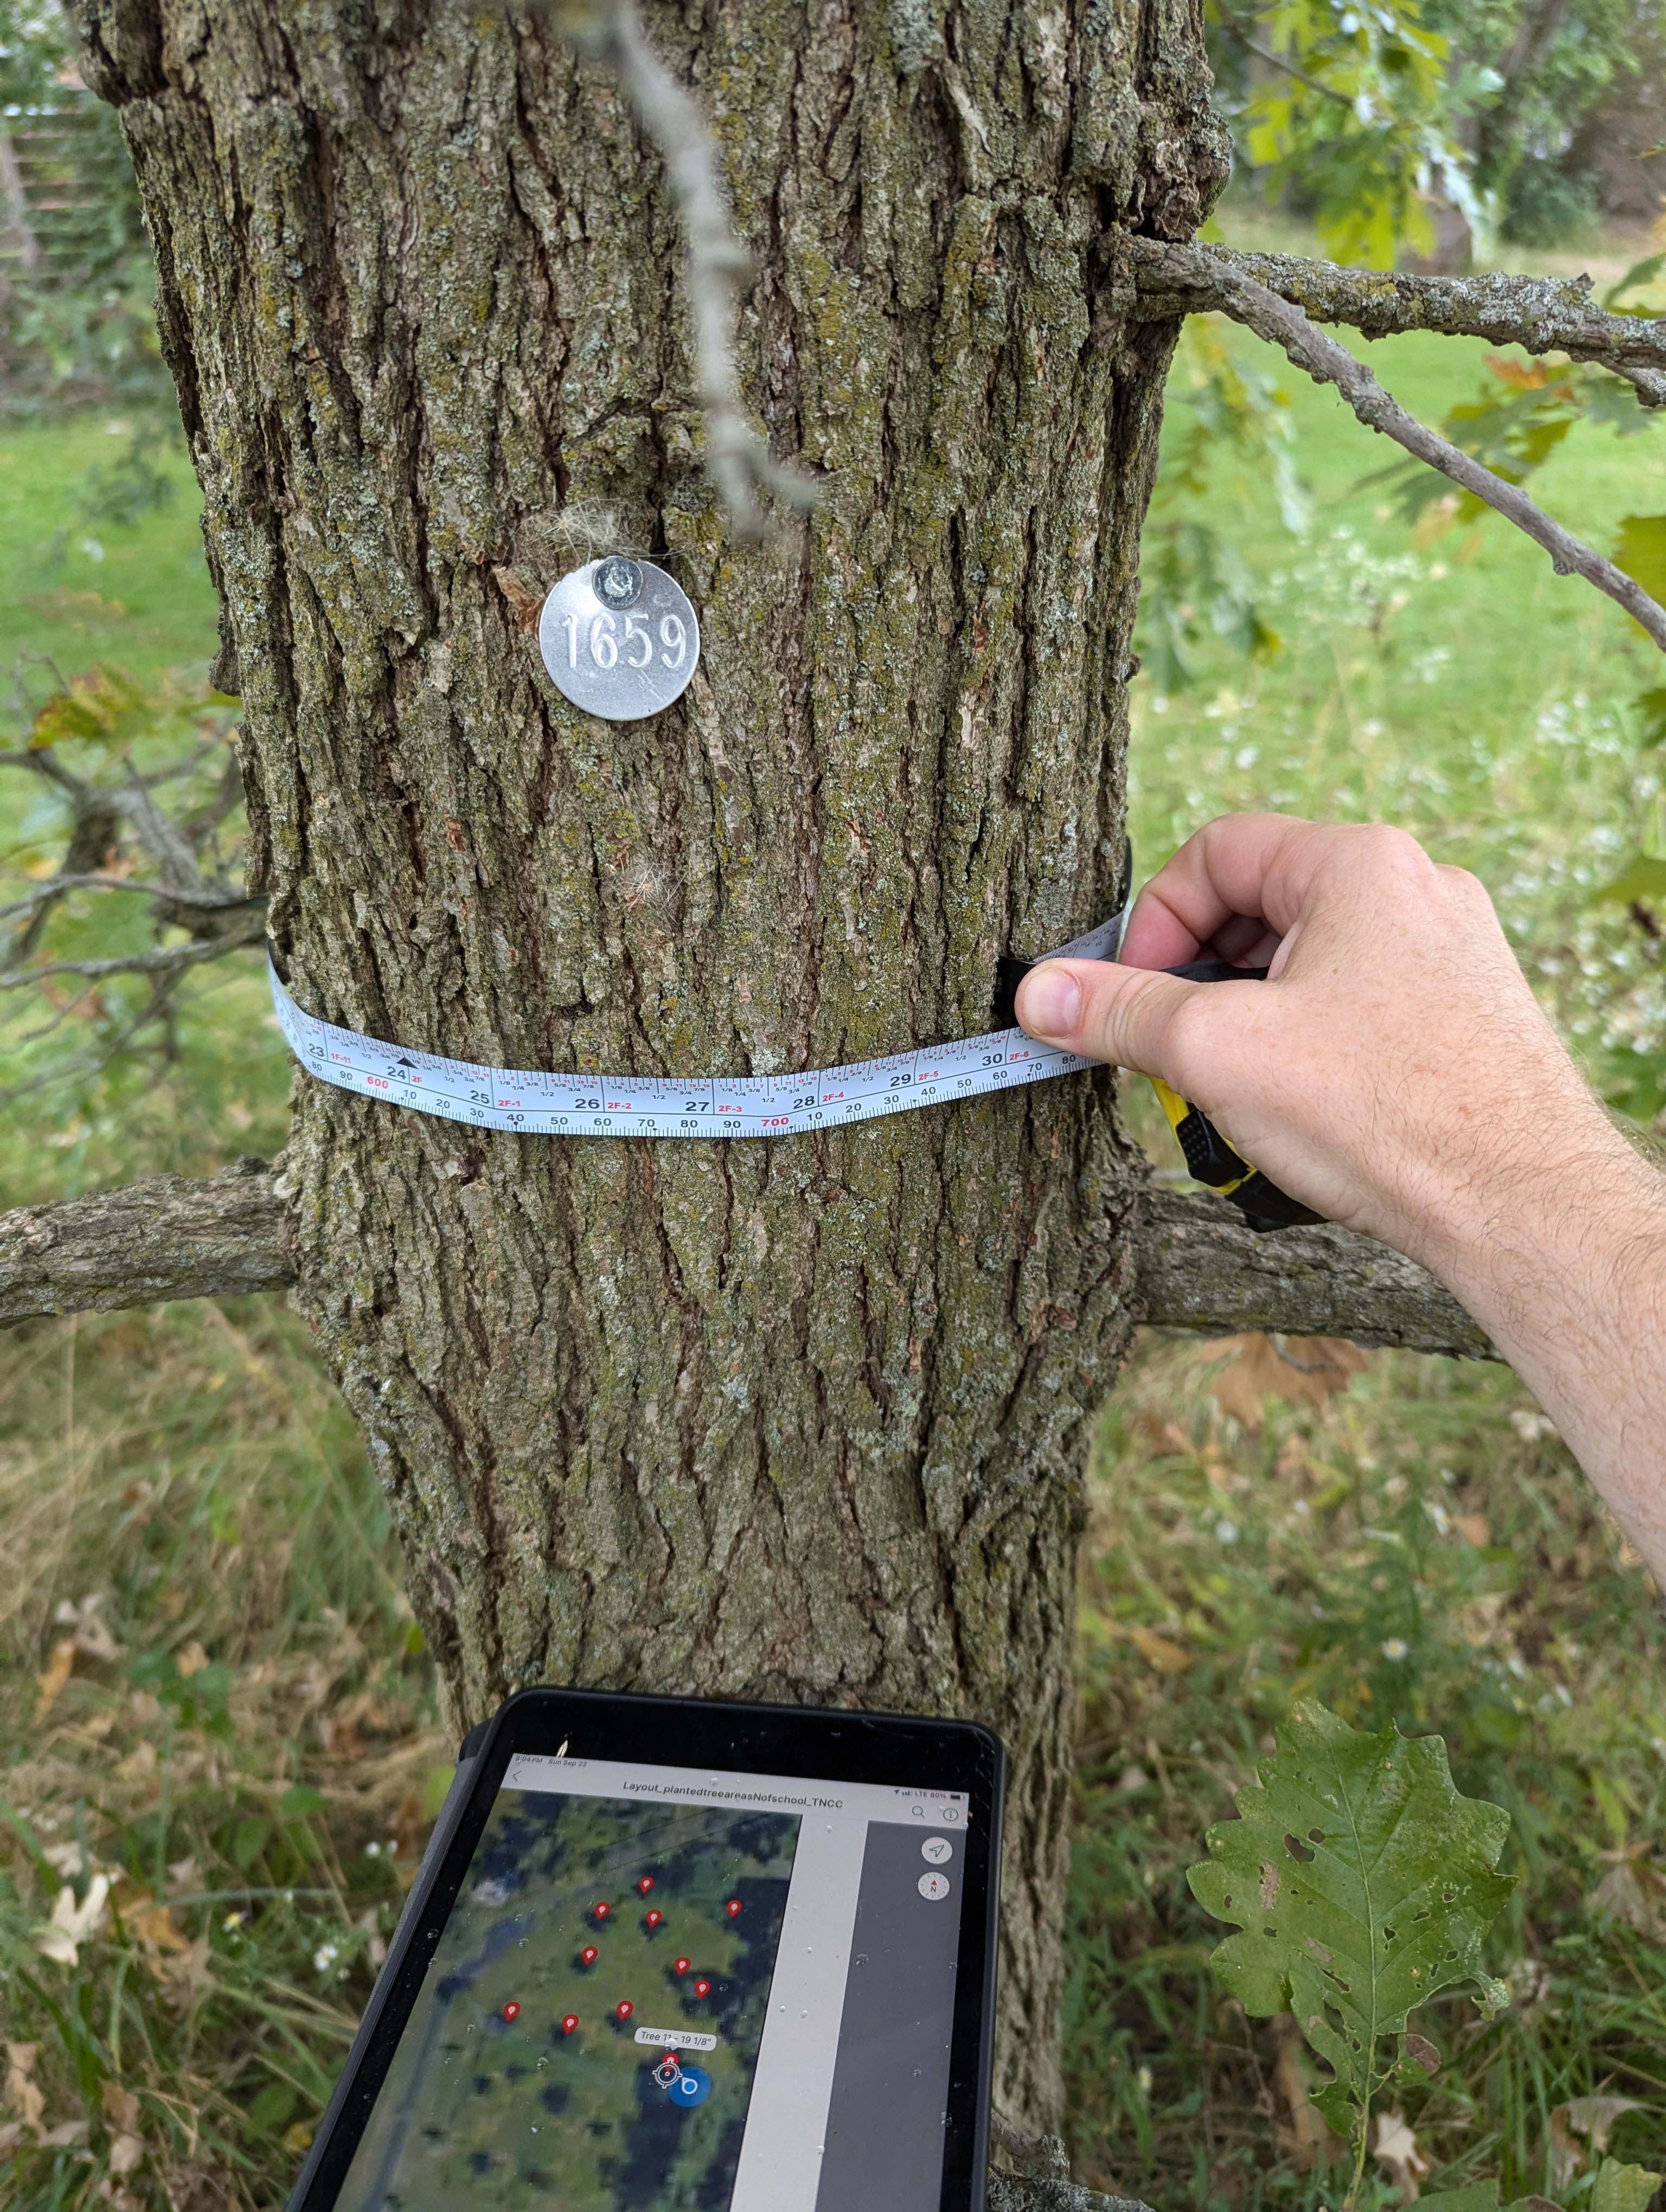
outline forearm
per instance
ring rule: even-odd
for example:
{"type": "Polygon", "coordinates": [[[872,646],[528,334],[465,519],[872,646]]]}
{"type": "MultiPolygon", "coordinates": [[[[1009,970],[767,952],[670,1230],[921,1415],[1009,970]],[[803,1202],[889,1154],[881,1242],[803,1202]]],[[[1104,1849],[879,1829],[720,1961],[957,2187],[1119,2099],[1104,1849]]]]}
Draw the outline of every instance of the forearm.
{"type": "Polygon", "coordinates": [[[1666,1177],[1604,1121],[1581,1146],[1513,1190],[1501,1189],[1487,1231],[1430,1255],[1430,1261],[1526,1381],[1655,1576],[1666,1591],[1666,1177]]]}

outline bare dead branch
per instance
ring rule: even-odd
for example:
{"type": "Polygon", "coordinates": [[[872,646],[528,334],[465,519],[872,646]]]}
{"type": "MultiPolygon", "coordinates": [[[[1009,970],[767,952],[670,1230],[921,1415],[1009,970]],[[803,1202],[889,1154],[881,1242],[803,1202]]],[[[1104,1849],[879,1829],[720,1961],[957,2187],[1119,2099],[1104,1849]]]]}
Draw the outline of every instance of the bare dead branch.
{"type": "Polygon", "coordinates": [[[1291,256],[1132,239],[1128,241],[1141,316],[1152,318],[1229,307],[1225,291],[1234,278],[1255,282],[1319,323],[1344,323],[1371,338],[1414,331],[1481,337],[1494,344],[1517,344],[1535,356],[1555,352],[1605,366],[1633,383],[1645,405],[1666,405],[1666,319],[1609,313],[1592,301],[1590,278],[1534,277],[1490,271],[1458,278],[1351,269],[1291,256]]]}
{"type": "MultiPolygon", "coordinates": [[[[1497,1358],[1484,1333],[1424,1270],[1371,1240],[1327,1224],[1258,1237],[1225,1200],[1150,1189],[1141,1198],[1134,1230],[1135,1306],[1149,1323],[1215,1335],[1263,1329],[1301,1336],[1327,1335],[1456,1356],[1497,1358]]],[[[84,1199],[0,1215],[0,1326],[45,1314],[285,1287],[294,1278],[276,1176],[255,1161],[198,1183],[171,1176],[84,1199]]]]}
{"type": "Polygon", "coordinates": [[[1291,361],[1318,382],[1334,384],[1363,423],[1392,440],[1505,517],[1547,551],[1558,574],[1578,574],[1620,605],[1663,651],[1666,651],[1666,611],[1624,571],[1546,515],[1525,493],[1414,418],[1380,386],[1370,370],[1349,350],[1316,328],[1304,310],[1233,267],[1216,264],[1212,303],[1266,340],[1280,346],[1291,361]]]}
{"type": "Polygon", "coordinates": [[[659,149],[684,220],[687,245],[687,283],[695,331],[697,386],[705,422],[709,467],[730,512],[738,537],[759,539],[768,527],[755,495],[763,489],[800,508],[816,504],[815,485],[773,461],[763,441],[746,420],[739,392],[732,335],[737,284],[751,270],[750,258],[734,235],[718,175],[714,149],[696,102],[660,60],[646,38],[634,0],[604,0],[597,19],[581,18],[572,27],[602,52],[617,70],[634,112],[659,149]]]}

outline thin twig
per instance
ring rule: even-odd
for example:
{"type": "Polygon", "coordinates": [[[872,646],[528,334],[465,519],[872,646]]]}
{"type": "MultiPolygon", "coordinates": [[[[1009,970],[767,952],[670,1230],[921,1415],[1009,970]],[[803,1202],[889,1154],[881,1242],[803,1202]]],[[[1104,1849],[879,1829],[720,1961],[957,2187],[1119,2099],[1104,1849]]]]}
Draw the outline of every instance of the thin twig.
{"type": "Polygon", "coordinates": [[[1593,302],[1590,277],[1570,279],[1485,272],[1461,277],[1353,269],[1291,256],[1129,238],[1125,242],[1134,271],[1140,315],[1149,319],[1227,307],[1227,292],[1239,279],[1256,283],[1318,322],[1347,324],[1371,338],[1416,331],[1481,337],[1494,344],[1517,344],[1534,356],[1555,352],[1599,363],[1633,383],[1644,405],[1666,405],[1666,318],[1612,313],[1593,302]]]}
{"type": "Polygon", "coordinates": [[[1221,10],[1219,15],[1222,28],[1242,49],[1270,67],[1351,111],[1354,104],[1348,95],[1327,84],[1253,40],[1231,15],[1221,10]]]}
{"type": "Polygon", "coordinates": [[[264,921],[258,921],[242,933],[213,940],[194,939],[183,945],[147,953],[79,961],[59,961],[43,963],[0,978],[0,993],[24,988],[56,975],[70,975],[94,982],[117,975],[171,975],[237,950],[264,942],[264,921]]]}
{"type": "Polygon", "coordinates": [[[0,907],[0,922],[34,910],[40,904],[51,902],[69,890],[82,889],[135,893],[165,901],[173,905],[216,911],[250,903],[250,895],[230,889],[218,890],[210,886],[192,890],[174,889],[161,884],[94,873],[57,875],[43,882],[29,896],[0,907]]]}
{"type": "Polygon", "coordinates": [[[798,507],[814,506],[818,495],[814,484],[774,461],[744,414],[738,387],[733,330],[737,282],[750,271],[751,260],[734,235],[718,175],[714,146],[694,100],[661,62],[645,36],[633,0],[608,0],[602,11],[599,48],[617,70],[635,114],[659,149],[684,220],[687,240],[687,282],[695,330],[697,386],[705,420],[709,465],[740,538],[759,539],[767,528],[755,495],[764,489],[798,507]]]}
{"type": "Polygon", "coordinates": [[[20,1097],[47,1089],[70,1078],[100,1074],[152,1021],[167,1016],[173,1010],[173,1002],[181,976],[179,969],[154,978],[144,1006],[94,1053],[52,1067],[26,1081],[0,1090],[0,1104],[8,1104],[20,1097]]]}
{"type": "Polygon", "coordinates": [[[1217,303],[1222,310],[1285,351],[1290,360],[1318,382],[1334,384],[1363,423],[1390,438],[1515,524],[1548,553],[1558,574],[1578,574],[1615,601],[1666,652],[1666,611],[1628,574],[1548,518],[1523,491],[1409,416],[1350,351],[1315,327],[1302,309],[1237,270],[1219,275],[1217,303]]]}

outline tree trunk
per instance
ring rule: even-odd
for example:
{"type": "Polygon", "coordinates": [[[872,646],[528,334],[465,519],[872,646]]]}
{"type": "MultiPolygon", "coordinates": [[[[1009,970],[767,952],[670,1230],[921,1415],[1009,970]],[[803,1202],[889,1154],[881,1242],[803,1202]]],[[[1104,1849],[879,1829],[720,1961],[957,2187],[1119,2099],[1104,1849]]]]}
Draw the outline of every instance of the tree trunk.
{"type": "MultiPolygon", "coordinates": [[[[659,1073],[775,1073],[886,1053],[987,1028],[995,955],[1044,949],[1104,911],[1121,849],[1128,634],[1172,325],[1134,322],[1118,230],[1188,237],[1225,175],[1193,4],[982,0],[942,18],[916,0],[651,10],[649,36],[704,106],[756,274],[738,331],[745,397],[773,445],[820,479],[820,508],[757,549],[732,544],[700,460],[678,234],[661,175],[614,81],[538,15],[433,0],[76,0],[94,85],[122,109],[161,267],[161,323],[207,507],[205,529],[242,701],[252,862],[292,992],[307,1010],[390,1041],[488,1063],[659,1073]],[[705,657],[684,699],[650,724],[589,721],[552,691],[521,616],[530,593],[616,542],[670,567],[700,611],[705,657]]],[[[1085,1422],[1124,1348],[1130,1157],[1102,1075],[811,1139],[715,1143],[514,1139],[442,1124],[297,1079],[288,1170],[301,1306],[381,1468],[454,1724],[538,1679],[974,1714],[999,1728],[1012,1753],[998,2101],[1021,2126],[1056,2121],[1075,1555],[1085,1422]]]]}

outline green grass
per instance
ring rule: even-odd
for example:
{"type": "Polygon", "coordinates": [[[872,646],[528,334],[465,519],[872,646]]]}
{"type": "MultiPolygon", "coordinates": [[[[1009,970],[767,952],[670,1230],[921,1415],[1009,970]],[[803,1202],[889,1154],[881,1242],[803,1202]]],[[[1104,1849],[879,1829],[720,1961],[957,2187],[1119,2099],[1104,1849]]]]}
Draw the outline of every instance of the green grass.
{"type": "Polygon", "coordinates": [[[88,472],[108,470],[123,457],[142,419],[128,414],[98,415],[63,424],[9,428],[0,438],[0,666],[37,696],[46,687],[41,661],[50,659],[65,676],[95,661],[113,661],[143,677],[196,661],[205,669],[216,647],[216,612],[198,527],[200,497],[177,433],[155,447],[155,461],[173,489],[170,501],[130,524],[87,514],[88,472]]]}
{"type": "MultiPolygon", "coordinates": [[[[1347,2184],[1301,2111],[1305,2062],[1292,2022],[1246,2021],[1207,1972],[1217,1929],[1189,1899],[1183,1876],[1295,1695],[1320,1696],[1358,1723],[1439,1729],[1462,1788],[1508,1808],[1520,1891],[1489,1949],[1517,2002],[1490,2027],[1462,1997],[1432,2005],[1421,2022],[1445,2063],[1404,2110],[1437,2183],[1491,2176],[1583,2212],[1595,2163],[1559,2108],[1592,2093],[1630,2096],[1608,2148],[1645,2165],[1666,2161],[1666,1875],[1657,1869],[1666,1770],[1662,1636],[1647,1583],[1521,1386],[1505,1372],[1378,1354],[1338,1372],[1258,1340],[1224,1377],[1222,1347],[1144,1342],[1099,1428],[1084,1564],[1079,1819],[1069,1936],[1069,2134],[1079,2174],[1161,2207],[1318,2207],[1347,2184]]],[[[20,2212],[278,2205],[362,1999],[444,1765],[428,1668],[401,1596],[385,1511],[356,1437],[293,1320],[272,1300],[28,1328],[0,1341],[0,2023],[20,2047],[0,2130],[0,2199],[20,2212]],[[69,1968],[43,1956],[35,1936],[66,1877],[83,1894],[94,1864],[112,1881],[114,1911],[69,1968]]],[[[1132,833],[1148,866],[1209,814],[1241,805],[1403,821],[1492,886],[1536,985],[1610,1097],[1654,1113],[1664,1021],[1659,945],[1621,910],[1589,903],[1626,852],[1662,844],[1660,760],[1639,748],[1631,700],[1657,676],[1623,617],[1493,520],[1420,544],[1359,479],[1387,457],[1336,404],[1288,376],[1316,516],[1305,542],[1285,533],[1266,495],[1225,485],[1211,508],[1255,571],[1283,650],[1262,665],[1208,645],[1194,685],[1162,702],[1136,684],[1132,833]]],[[[85,471],[118,447],[99,420],[0,436],[0,613],[9,653],[49,653],[64,674],[108,659],[153,683],[210,652],[213,614],[189,492],[132,526],[99,525],[101,564],[68,540],[85,471]],[[122,601],[123,617],[62,600],[21,605],[62,588],[122,601]]],[[[276,1147],[289,1076],[247,955],[242,972],[197,987],[173,1058],[13,1100],[0,1133],[0,1203],[276,1147]]],[[[1623,514],[1666,510],[1666,439],[1579,428],[1535,483],[1543,503],[1603,546],[1623,514]]],[[[1430,417],[1473,392],[1482,348],[1414,339],[1372,349],[1383,379],[1430,417]]],[[[1129,1103],[1165,1171],[1178,1162],[1136,1086],[1129,1103]]]]}

